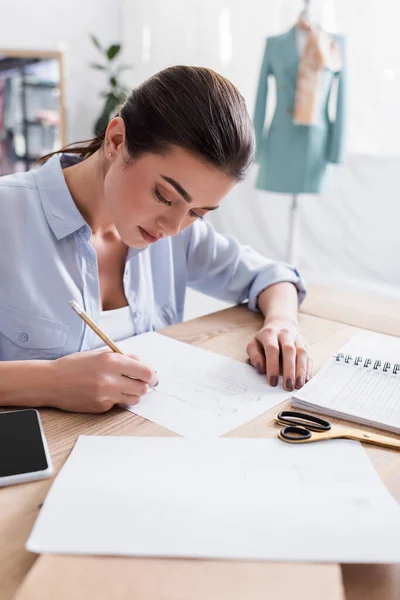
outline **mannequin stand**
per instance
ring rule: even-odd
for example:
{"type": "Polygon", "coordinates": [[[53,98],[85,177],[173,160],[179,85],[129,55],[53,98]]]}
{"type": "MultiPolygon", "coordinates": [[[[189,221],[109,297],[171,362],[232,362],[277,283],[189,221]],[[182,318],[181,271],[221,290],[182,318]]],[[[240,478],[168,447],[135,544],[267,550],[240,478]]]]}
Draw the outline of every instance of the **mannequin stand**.
{"type": "Polygon", "coordinates": [[[299,231],[299,212],[298,195],[294,194],[292,197],[292,203],[290,211],[289,234],[288,238],[286,262],[291,265],[296,264],[298,259],[299,231]]]}

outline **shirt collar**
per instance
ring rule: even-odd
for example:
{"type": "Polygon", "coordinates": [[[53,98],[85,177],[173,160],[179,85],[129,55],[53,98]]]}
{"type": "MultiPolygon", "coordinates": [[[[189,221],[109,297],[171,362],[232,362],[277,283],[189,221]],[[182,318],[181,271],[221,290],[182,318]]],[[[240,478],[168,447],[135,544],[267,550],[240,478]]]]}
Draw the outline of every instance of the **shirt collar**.
{"type": "Polygon", "coordinates": [[[36,171],[34,171],[34,175],[39,193],[43,209],[48,223],[54,234],[59,240],[76,231],[87,224],[77,207],[70,193],[65,181],[61,167],[59,155],[55,155],[48,160],[45,164],[36,171]]]}

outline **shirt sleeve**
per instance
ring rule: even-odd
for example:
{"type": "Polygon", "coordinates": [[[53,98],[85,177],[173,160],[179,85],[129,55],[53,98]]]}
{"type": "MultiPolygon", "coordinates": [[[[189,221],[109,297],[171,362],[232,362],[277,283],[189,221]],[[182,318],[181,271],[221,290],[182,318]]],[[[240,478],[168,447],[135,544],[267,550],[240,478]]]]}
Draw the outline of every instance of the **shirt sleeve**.
{"type": "Polygon", "coordinates": [[[187,255],[188,283],[189,287],[214,297],[235,304],[239,304],[248,301],[249,308],[254,311],[258,310],[257,301],[258,295],[265,289],[274,284],[281,282],[292,282],[298,290],[299,306],[304,299],[306,292],[304,284],[299,273],[294,267],[265,258],[249,246],[241,245],[234,239],[216,232],[212,226],[205,221],[197,221],[192,225],[188,244],[187,255]]]}

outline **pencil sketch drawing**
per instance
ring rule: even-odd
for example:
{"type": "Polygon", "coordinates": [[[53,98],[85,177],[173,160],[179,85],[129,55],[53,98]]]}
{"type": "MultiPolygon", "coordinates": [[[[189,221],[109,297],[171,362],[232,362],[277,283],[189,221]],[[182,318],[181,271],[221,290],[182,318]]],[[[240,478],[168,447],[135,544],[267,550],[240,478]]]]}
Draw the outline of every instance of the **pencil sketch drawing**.
{"type": "Polygon", "coordinates": [[[248,392],[248,386],[227,377],[222,377],[209,372],[196,369],[189,369],[176,374],[173,379],[163,379],[162,383],[158,389],[158,393],[168,396],[182,402],[186,405],[201,411],[211,411],[215,413],[220,417],[236,413],[241,404],[260,401],[260,397],[248,392]]]}

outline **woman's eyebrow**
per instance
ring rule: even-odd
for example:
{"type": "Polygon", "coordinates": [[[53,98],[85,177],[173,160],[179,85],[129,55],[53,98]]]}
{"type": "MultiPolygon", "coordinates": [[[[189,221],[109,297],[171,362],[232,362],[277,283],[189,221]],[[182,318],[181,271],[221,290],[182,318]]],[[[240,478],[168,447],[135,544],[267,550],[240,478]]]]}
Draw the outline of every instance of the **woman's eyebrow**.
{"type": "MultiPolygon", "coordinates": [[[[187,203],[191,203],[193,199],[187,191],[175,180],[174,179],[164,175],[160,176],[173,187],[182,197],[187,203]]],[[[211,207],[198,207],[202,210],[205,210],[210,211],[215,210],[219,207],[218,206],[215,206],[211,207]]]]}
{"type": "Polygon", "coordinates": [[[177,192],[183,197],[186,202],[191,203],[192,199],[188,192],[175,180],[167,176],[163,175],[160,176],[171,185],[172,185],[177,192]]]}

